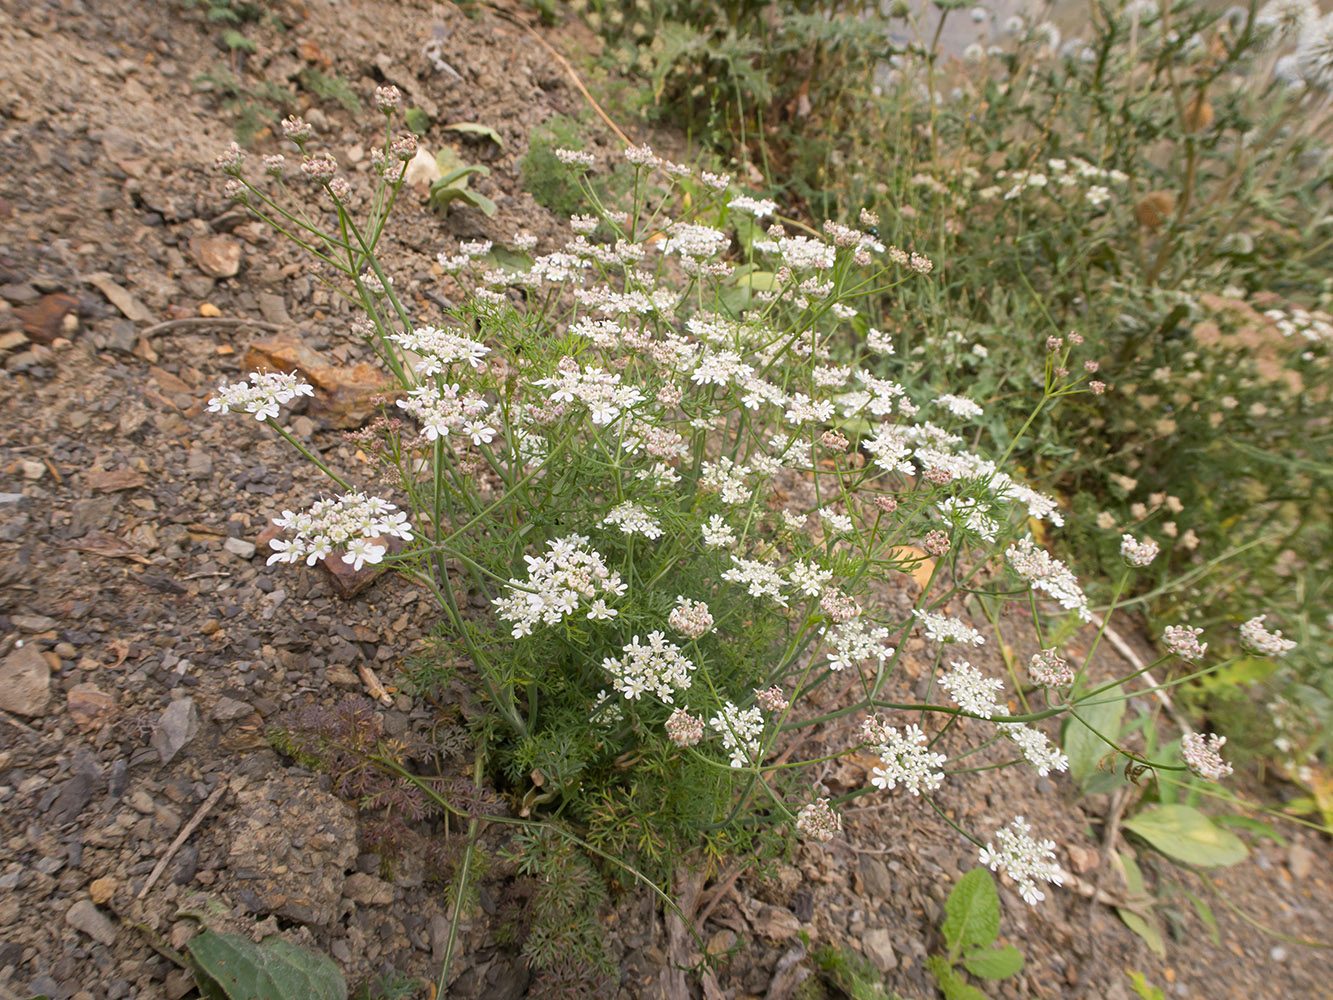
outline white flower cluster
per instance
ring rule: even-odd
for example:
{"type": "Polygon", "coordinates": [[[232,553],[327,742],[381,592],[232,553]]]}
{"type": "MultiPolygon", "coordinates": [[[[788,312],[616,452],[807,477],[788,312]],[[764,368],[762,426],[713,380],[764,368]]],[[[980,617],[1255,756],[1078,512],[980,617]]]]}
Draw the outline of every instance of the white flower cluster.
{"type": "Polygon", "coordinates": [[[1283,638],[1281,630],[1270,632],[1262,625],[1267,615],[1261,615],[1242,624],[1240,628],[1241,643],[1247,649],[1263,656],[1280,656],[1295,648],[1297,643],[1283,638]]]}
{"type": "Polygon", "coordinates": [[[917,619],[927,638],[940,643],[949,643],[954,642],[979,646],[984,644],[984,638],[980,633],[963,622],[938,613],[914,609],[913,616],[917,619]]]}
{"type": "Polygon", "coordinates": [[[1142,568],[1151,564],[1160,552],[1159,544],[1150,537],[1146,537],[1141,541],[1136,540],[1132,535],[1122,533],[1122,541],[1120,549],[1121,556],[1132,566],[1142,568]]]}
{"type": "Polygon", "coordinates": [[[890,633],[888,628],[882,627],[873,628],[867,627],[863,619],[858,616],[838,623],[826,631],[826,638],[833,644],[834,650],[829,657],[829,669],[836,671],[846,669],[872,657],[882,666],[894,653],[894,649],[884,643],[890,633]]]}
{"type": "Polygon", "coordinates": [[[738,195],[727,204],[729,208],[748,213],[760,218],[774,215],[778,207],[776,203],[767,199],[758,199],[744,195],[738,195]]]}
{"type": "Polygon", "coordinates": [[[410,391],[407,399],[399,399],[396,405],[417,419],[426,438],[431,441],[448,436],[456,430],[471,438],[474,444],[490,443],[498,432],[479,418],[490,405],[480,396],[471,392],[460,395],[460,386],[456,383],[440,386],[426,385],[410,391]]]}
{"type": "Polygon", "coordinates": [[[250,372],[248,382],[240,382],[218,387],[217,395],[208,400],[208,412],[225,413],[234,410],[251,413],[260,421],[277,418],[280,407],[300,396],[313,396],[313,387],[299,378],[296,373],[266,372],[250,372]]]}
{"type": "Polygon", "coordinates": [[[589,538],[575,534],[547,542],[549,551],[545,556],[524,556],[530,570],[526,580],[510,579],[505,596],[494,600],[499,617],[513,623],[512,638],[520,638],[530,634],[537,623],[555,625],[576,611],[584,600],[592,601],[598,594],[621,596],[629,589],[622,581],[618,572],[610,571],[599,554],[587,548],[589,538]]]}
{"type": "Polygon", "coordinates": [[[732,529],[726,522],[722,515],[714,514],[701,527],[704,544],[709,547],[728,547],[736,544],[736,538],[732,529]]]}
{"type": "Polygon", "coordinates": [[[778,713],[786,711],[790,704],[781,687],[772,686],[765,689],[754,689],[756,700],[761,708],[771,713],[778,713]]]}
{"type": "Polygon", "coordinates": [[[678,595],[675,606],[667,619],[674,630],[691,639],[697,639],[708,633],[712,629],[714,621],[707,604],[701,601],[696,602],[678,595]]]}
{"type": "Polygon", "coordinates": [[[640,506],[627,500],[613,508],[598,522],[600,526],[618,526],[625,535],[641,534],[651,540],[659,537],[664,533],[659,523],[655,520],[640,506]]]}
{"type": "Polygon", "coordinates": [[[957,417],[965,419],[983,416],[984,411],[981,406],[966,398],[951,394],[942,394],[933,401],[937,404],[944,406],[947,411],[957,417]]]}
{"type": "Polygon", "coordinates": [[[1055,843],[1049,840],[1037,841],[1031,835],[1031,827],[1022,816],[1017,816],[1008,827],[997,830],[998,849],[990,842],[980,851],[979,860],[993,871],[1003,868],[1018,885],[1023,899],[1032,906],[1046,898],[1035,883],[1039,880],[1058,885],[1063,884],[1063,874],[1055,860],[1055,843]]]}
{"type": "Polygon", "coordinates": [[[966,661],[951,661],[952,670],[941,678],[939,683],[942,688],[949,690],[955,702],[966,712],[988,719],[1002,710],[995,696],[1004,686],[1000,679],[987,677],[966,661]]]}
{"type": "Polygon", "coordinates": [[[490,348],[481,343],[443,328],[424,326],[406,332],[394,334],[390,338],[408,350],[424,356],[412,366],[419,375],[430,376],[440,373],[448,366],[461,361],[475,369],[481,366],[486,355],[490,353],[490,348]]]}
{"type": "Polygon", "coordinates": [[[682,747],[695,745],[701,741],[704,731],[703,720],[682,708],[678,708],[674,711],[665,724],[665,729],[670,740],[675,744],[682,747]]]}
{"type": "Polygon", "coordinates": [[[822,842],[828,842],[842,830],[842,817],[830,806],[828,798],[821,798],[804,806],[798,814],[796,824],[797,831],[811,839],[822,842]]]}
{"type": "Polygon", "coordinates": [[[788,568],[788,578],[790,585],[803,594],[811,597],[820,596],[826,586],[832,579],[833,574],[814,563],[806,560],[797,560],[788,568]]]}
{"type": "Polygon", "coordinates": [[[1044,733],[1023,723],[1001,723],[999,727],[1002,734],[1018,745],[1027,761],[1035,768],[1039,776],[1045,776],[1052,770],[1063,772],[1068,770],[1069,762],[1065,753],[1051,743],[1044,733]]]}
{"type": "Polygon", "coordinates": [[[594,366],[580,372],[575,363],[561,364],[560,375],[533,381],[536,387],[549,390],[547,397],[552,403],[583,402],[588,408],[590,418],[595,425],[606,425],[615,420],[624,411],[643,401],[645,397],[637,387],[622,384],[620,376],[594,366]]]}
{"type": "Polygon", "coordinates": [[[759,708],[740,709],[728,700],[719,712],[710,722],[710,726],[721,735],[725,749],[731,752],[730,766],[734,768],[746,767],[753,762],[760,749],[760,740],[764,727],[764,719],[759,708]]]}
{"type": "Polygon", "coordinates": [[[730,244],[730,237],[724,232],[705,225],[678,223],[670,228],[668,238],[663,247],[663,254],[676,253],[683,257],[704,258],[712,256],[725,249],[730,244]]]}
{"type": "Polygon", "coordinates": [[[1061,561],[1054,558],[1043,549],[1037,547],[1030,534],[1006,549],[1006,557],[1013,568],[1033,589],[1045,591],[1063,607],[1076,613],[1081,620],[1089,621],[1091,617],[1087,599],[1072,571],[1061,561]]]}
{"type": "Polygon", "coordinates": [[[414,536],[406,515],[393,504],[381,498],[354,492],[332,499],[319,500],[306,511],[298,513],[287,510],[272,522],[285,530],[297,532],[295,539],[272,539],[269,545],[274,551],[266,563],[295,563],[304,559],[310,566],[341,548],[343,561],[359,571],[363,565],[380,563],[387,552],[387,546],[382,543],[385,538],[396,537],[409,542],[414,536]]]}
{"type": "Polygon", "coordinates": [[[1055,648],[1041,649],[1032,657],[1029,664],[1029,673],[1034,683],[1044,687],[1063,687],[1072,683],[1076,676],[1074,668],[1065,660],[1055,648]]]}
{"type": "Polygon", "coordinates": [[[1196,660],[1201,658],[1206,651],[1208,643],[1198,643],[1198,636],[1203,635],[1203,629],[1186,625],[1168,626],[1164,629],[1163,641],[1171,652],[1185,660],[1196,660]]]}
{"type": "Polygon", "coordinates": [[[929,750],[927,737],[917,725],[910,725],[902,732],[881,722],[875,715],[863,722],[860,736],[882,763],[872,769],[871,784],[878,788],[891,790],[902,784],[905,790],[914,796],[937,789],[943,783],[944,775],[941,769],[947,760],[944,756],[929,750]]]}
{"type": "Polygon", "coordinates": [[[715,462],[705,461],[702,466],[700,482],[700,488],[720,493],[722,500],[726,503],[734,505],[748,503],[753,492],[746,482],[746,478],[751,471],[747,465],[738,465],[724,455],[715,462]]]}
{"type": "Polygon", "coordinates": [[[673,703],[673,692],[689,690],[695,665],[681,653],[678,647],[667,641],[663,632],[655,630],[648,635],[647,644],[642,644],[636,634],[629,644],[622,646],[622,656],[618,658],[603,658],[602,667],[611,676],[614,689],[629,701],[637,700],[643,693],[650,691],[667,704],[673,703]]]}
{"type": "Polygon", "coordinates": [[[722,573],[722,580],[745,585],[750,595],[757,597],[769,597],[781,607],[787,607],[787,599],[781,591],[784,582],[778,570],[768,564],[758,560],[746,560],[733,555],[732,560],[734,567],[722,573]]]}
{"type": "Polygon", "coordinates": [[[1227,741],[1225,737],[1212,733],[1206,738],[1200,733],[1185,733],[1181,740],[1181,751],[1183,759],[1193,772],[1202,779],[1215,782],[1233,773],[1233,767],[1221,757],[1220,750],[1227,741]]]}

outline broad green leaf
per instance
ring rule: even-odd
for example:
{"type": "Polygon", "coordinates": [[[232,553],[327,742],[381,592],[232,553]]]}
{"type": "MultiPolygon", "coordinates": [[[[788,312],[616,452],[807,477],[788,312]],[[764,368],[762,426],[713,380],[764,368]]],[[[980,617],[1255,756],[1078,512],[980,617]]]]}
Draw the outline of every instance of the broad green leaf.
{"type": "Polygon", "coordinates": [[[1142,1000],[1165,1000],[1165,994],[1158,988],[1150,985],[1142,973],[1131,970],[1126,970],[1131,980],[1132,987],[1142,1000]]]}
{"type": "Polygon", "coordinates": [[[1098,774],[1099,765],[1113,748],[1095,734],[1094,729],[1114,740],[1118,735],[1125,708],[1124,700],[1118,700],[1123,693],[1118,686],[1097,695],[1088,706],[1077,707],[1080,716],[1087,720],[1087,725],[1071,716],[1064,727],[1063,748],[1069,759],[1069,771],[1072,778],[1082,787],[1098,774]]]}
{"type": "Polygon", "coordinates": [[[462,122],[444,126],[446,129],[462,133],[478,135],[488,138],[495,142],[498,147],[503,148],[504,144],[502,137],[491,127],[475,122],[462,122]]]}
{"type": "Polygon", "coordinates": [[[1117,907],[1117,913],[1128,928],[1141,937],[1151,950],[1160,957],[1165,957],[1165,946],[1160,932],[1155,924],[1138,913],[1123,907],[1117,907]]]}
{"type": "Polygon", "coordinates": [[[737,277],[736,284],[741,287],[746,287],[762,291],[773,291],[777,286],[776,276],[773,272],[763,271],[752,271],[737,277]]]}
{"type": "Polygon", "coordinates": [[[1221,939],[1219,929],[1214,915],[1210,906],[1201,898],[1183,887],[1179,887],[1191,902],[1199,918],[1206,926],[1215,945],[1221,946],[1221,939]]]}
{"type": "Polygon", "coordinates": [[[986,868],[976,868],[965,874],[953,888],[946,902],[946,917],[942,930],[951,951],[956,953],[959,949],[988,946],[997,938],[999,930],[999,901],[993,878],[986,868]]]}
{"type": "Polygon", "coordinates": [[[1233,834],[1218,827],[1206,816],[1194,808],[1183,805],[1162,805],[1147,810],[1125,821],[1124,827],[1143,838],[1163,853],[1187,863],[1207,867],[1232,865],[1247,858],[1248,851],[1244,843],[1233,834]]]}
{"type": "Polygon", "coordinates": [[[1015,975],[1024,967],[1024,957],[1013,945],[1007,945],[999,949],[982,950],[963,957],[963,965],[972,975],[988,979],[1003,979],[1015,975]]]}
{"type": "Polygon", "coordinates": [[[292,945],[281,938],[272,936],[257,944],[243,936],[206,931],[186,944],[202,989],[211,996],[224,996],[229,1000],[347,1000],[348,990],[342,974],[329,957],[314,951],[292,945]],[[214,989],[206,989],[205,981],[214,989]]]}
{"type": "Polygon", "coordinates": [[[946,1000],[987,1000],[984,993],[965,982],[942,955],[934,955],[927,958],[927,966],[937,980],[946,1000]]]}
{"type": "Polygon", "coordinates": [[[422,108],[412,107],[405,112],[405,122],[409,130],[420,137],[426,135],[431,125],[431,117],[422,108]]]}

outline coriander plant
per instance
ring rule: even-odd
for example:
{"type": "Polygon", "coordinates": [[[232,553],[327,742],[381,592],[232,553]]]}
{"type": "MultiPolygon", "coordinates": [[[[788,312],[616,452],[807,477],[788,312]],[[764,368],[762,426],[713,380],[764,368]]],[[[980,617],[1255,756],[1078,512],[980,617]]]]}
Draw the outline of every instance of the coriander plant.
{"type": "MultiPolygon", "coordinates": [[[[289,118],[283,128],[302,156],[295,171],[280,154],[263,158],[269,182],[251,181],[235,145],[219,158],[230,196],[311,252],[329,285],[363,313],[350,331],[372,345],[394,382],[378,418],[360,434],[383,469],[379,485],[356,483],[285,429],[281,410],[312,390],[295,374],[253,372],[249,381],[221,387],[210,408],[245,411],[286,439],[329,478],[333,491],[302,511],[283,511],[269,563],[388,565],[427,589],[439,606],[441,637],[464,655],[478,698],[476,775],[510,803],[486,820],[524,826],[661,887],[683,858],[762,851],[790,832],[823,842],[839,835],[842,801],[885,791],[932,803],[934,790],[998,760],[1048,772],[1068,767],[1041,724],[1123,694],[1068,660],[1058,638],[1092,617],[1078,578],[1027,533],[1033,522],[1062,526],[1060,506],[1008,468],[1009,449],[987,454],[974,424],[984,411],[966,396],[896,380],[893,337],[868,326],[857,305],[933,279],[929,256],[880,244],[868,212],[853,225],[760,225],[778,206],[739,191],[729,177],[685,168],[638,146],[624,150],[635,180],[627,205],[609,204],[596,183],[591,153],[558,151],[588,202],[565,245],[536,256],[535,238],[519,232],[501,258],[486,240],[441,253],[438,262],[467,292],[467,302],[449,315],[424,315],[398,295],[379,245],[418,140],[390,131],[400,95],[390,86],[375,93],[387,127],[365,190],[314,145],[309,125],[289,118]],[[865,787],[834,801],[800,776],[809,762],[792,751],[801,732],[836,719],[846,721],[844,741],[816,760],[867,751],[876,757],[865,787]],[[974,602],[997,631],[999,605],[1012,599],[1032,615],[1025,670],[1006,648],[1007,677],[991,676],[966,660],[988,638],[948,604],[974,602]],[[895,701],[904,642],[915,631],[926,639],[934,661],[920,694],[895,701]],[[947,757],[940,740],[961,719],[978,720],[985,737],[947,757]],[[907,605],[896,603],[914,569],[925,583],[907,605]]],[[[976,840],[982,862],[1008,873],[1031,904],[1062,877],[1051,842],[1035,838],[1021,818],[976,840]]],[[[1053,338],[1028,422],[1065,397],[1096,390],[1076,361],[1080,336],[1053,338]]],[[[1216,739],[1191,745],[1188,765],[1213,778],[1224,772],[1216,739]]],[[[1127,535],[1118,594],[1155,548],[1127,535]]],[[[1110,745],[1140,767],[1183,769],[1110,745]]],[[[479,812],[442,802],[469,823],[474,844],[479,812]]],[[[414,781],[399,762],[381,763],[414,781]]]]}

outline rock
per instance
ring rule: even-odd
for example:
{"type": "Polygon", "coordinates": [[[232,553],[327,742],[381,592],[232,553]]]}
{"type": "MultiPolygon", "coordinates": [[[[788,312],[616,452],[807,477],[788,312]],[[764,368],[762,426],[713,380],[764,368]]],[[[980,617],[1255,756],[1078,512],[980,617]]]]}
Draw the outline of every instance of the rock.
{"type": "Polygon", "coordinates": [[[103,271],[87,276],[84,280],[98,289],[128,319],[135,322],[145,321],[152,318],[152,314],[140,301],[124,288],[113,281],[110,275],[103,271]]]}
{"type": "Polygon", "coordinates": [[[185,745],[189,743],[198,733],[200,724],[198,711],[192,698],[187,697],[175,701],[163,712],[158,721],[152,739],[152,745],[157,750],[163,764],[169,764],[185,745]]]}
{"type": "Polygon", "coordinates": [[[314,780],[281,772],[281,776],[237,791],[235,809],[229,814],[225,842],[229,844],[228,871],[237,881],[232,885],[249,890],[251,909],[319,927],[331,924],[343,910],[344,872],[351,867],[357,855],[357,825],[352,808],[334,795],[318,790],[314,780]]]}
{"type": "Polygon", "coordinates": [[[215,704],[210,713],[210,718],[218,722],[232,721],[249,715],[255,711],[252,706],[244,702],[223,695],[215,704]]]}
{"type": "Polygon", "coordinates": [[[394,886],[363,872],[356,872],[348,877],[343,888],[343,896],[363,905],[387,905],[392,903],[394,898],[394,886]]]}
{"type": "Polygon", "coordinates": [[[90,898],[94,904],[102,905],[110,901],[113,897],[117,887],[116,881],[108,876],[94,880],[88,887],[90,898]]]}
{"type": "Polygon", "coordinates": [[[737,938],[736,932],[730,929],[723,929],[712,935],[707,942],[705,951],[711,956],[715,957],[726,954],[736,944],[737,938]]]}
{"type": "Polygon", "coordinates": [[[132,469],[124,468],[109,470],[98,468],[91,468],[85,475],[85,480],[94,492],[110,493],[124,490],[135,489],[144,485],[146,481],[142,474],[132,469]]]}
{"type": "Polygon", "coordinates": [[[67,923],[105,945],[110,946],[115,943],[116,935],[115,927],[107,916],[101,912],[90,899],[81,899],[68,910],[65,917],[67,923]]]}
{"type": "Polygon", "coordinates": [[[10,616],[13,624],[30,633],[43,633],[55,627],[56,623],[55,619],[49,616],[33,614],[20,614],[10,616]]]}
{"type": "Polygon", "coordinates": [[[858,868],[866,895],[876,902],[885,901],[893,897],[893,882],[887,866],[879,859],[866,855],[862,855],[859,860],[858,868]]]}
{"type": "Polygon", "coordinates": [[[252,342],[245,358],[245,365],[256,370],[298,371],[315,387],[315,395],[311,402],[312,411],[324,414],[334,428],[343,429],[359,427],[377,408],[372,399],[388,391],[389,382],[382,372],[368,364],[362,363],[351,368],[323,357],[305,344],[288,337],[252,342]]]}
{"type": "Polygon", "coordinates": [[[90,730],[102,724],[116,705],[114,696],[104,692],[94,684],[82,683],[71,688],[67,695],[67,710],[77,726],[84,730],[90,730]]]}
{"type": "Polygon", "coordinates": [[[50,665],[34,645],[23,645],[8,654],[0,665],[0,709],[29,718],[45,715],[50,699],[50,665]]]}
{"type": "Polygon", "coordinates": [[[782,955],[778,962],[766,993],[763,1000],[791,1000],[803,982],[813,974],[810,964],[805,961],[806,953],[805,947],[799,943],[782,955]]]}
{"type": "Polygon", "coordinates": [[[1065,847],[1069,855],[1072,868],[1078,874],[1084,874],[1097,867],[1100,862],[1100,852],[1080,845],[1071,843],[1065,847]]]}
{"type": "Polygon", "coordinates": [[[55,293],[44,296],[35,303],[15,309],[15,315],[21,322],[23,332],[36,343],[49,345],[63,333],[67,318],[74,316],[76,324],[79,305],[77,297],[62,293],[55,293]]]}
{"type": "Polygon", "coordinates": [[[875,928],[866,932],[861,939],[864,952],[880,971],[886,973],[896,968],[898,962],[893,946],[893,937],[887,929],[875,928]]]}
{"type": "Polygon", "coordinates": [[[202,480],[210,478],[213,473],[213,462],[211,456],[203,449],[195,447],[190,449],[187,456],[186,465],[187,474],[191,480],[202,480]]]}
{"type": "Polygon", "coordinates": [[[247,560],[253,557],[257,548],[254,543],[240,538],[228,537],[224,542],[223,547],[225,550],[247,560]]]}
{"type": "Polygon", "coordinates": [[[242,257],[242,246],[239,240],[227,235],[212,235],[192,239],[189,243],[190,251],[201,271],[213,278],[232,277],[238,273],[242,257]]]}
{"type": "Polygon", "coordinates": [[[772,906],[764,906],[751,920],[755,934],[775,941],[779,941],[796,936],[801,930],[800,922],[792,912],[784,907],[772,906]]]}
{"type": "Polygon", "coordinates": [[[269,292],[259,292],[258,299],[261,313],[266,321],[272,323],[280,325],[287,325],[291,323],[291,318],[287,311],[284,298],[280,295],[269,292]]]}
{"type": "Polygon", "coordinates": [[[62,826],[77,819],[92,797],[94,786],[94,775],[84,772],[79,772],[65,782],[50,809],[49,816],[55,823],[62,826]]]}
{"type": "Polygon", "coordinates": [[[1300,844],[1292,844],[1288,850],[1288,868],[1294,880],[1302,880],[1308,877],[1313,869],[1314,855],[1310,849],[1300,844]]]}

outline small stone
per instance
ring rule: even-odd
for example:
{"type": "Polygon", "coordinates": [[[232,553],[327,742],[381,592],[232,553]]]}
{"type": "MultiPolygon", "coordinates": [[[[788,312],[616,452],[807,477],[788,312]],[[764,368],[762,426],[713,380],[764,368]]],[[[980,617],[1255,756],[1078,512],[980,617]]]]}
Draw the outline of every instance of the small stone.
{"type": "Polygon", "coordinates": [[[244,702],[223,695],[215,704],[209,715],[215,721],[222,722],[233,721],[251,714],[255,711],[252,706],[244,702]]]}
{"type": "Polygon", "coordinates": [[[1077,844],[1069,844],[1066,848],[1069,854],[1071,865],[1077,874],[1084,874],[1096,868],[1100,862],[1100,852],[1077,844]]]}
{"type": "Polygon", "coordinates": [[[105,945],[110,946],[115,943],[116,935],[115,927],[107,916],[101,912],[90,899],[81,899],[67,911],[65,919],[68,924],[105,945]]]}
{"type": "Polygon", "coordinates": [[[227,551],[247,560],[253,557],[257,548],[254,543],[240,538],[228,537],[224,542],[223,548],[227,551]]]}
{"type": "Polygon", "coordinates": [[[220,308],[214,304],[205,302],[200,305],[198,309],[199,315],[203,317],[214,318],[222,316],[220,308]]]}
{"type": "Polygon", "coordinates": [[[186,465],[186,470],[189,477],[194,480],[202,480],[210,478],[213,473],[213,462],[211,456],[205,451],[199,448],[191,448],[187,456],[186,465]]]}
{"type": "Polygon", "coordinates": [[[183,698],[175,701],[163,712],[156,725],[152,740],[152,744],[157,751],[163,764],[170,763],[184,746],[190,742],[198,733],[200,725],[198,711],[192,698],[183,698]]]}
{"type": "Polygon", "coordinates": [[[858,868],[867,895],[876,900],[887,900],[893,896],[893,882],[887,866],[881,860],[864,854],[859,860],[858,868]]]}
{"type": "Polygon", "coordinates": [[[102,905],[110,901],[113,897],[117,887],[116,881],[108,876],[94,880],[88,887],[89,895],[94,904],[102,905]]]}
{"type": "Polygon", "coordinates": [[[81,729],[90,730],[100,725],[115,706],[115,697],[104,692],[94,684],[82,683],[71,688],[67,695],[67,709],[72,719],[81,729]]]}
{"type": "Polygon", "coordinates": [[[77,819],[92,797],[94,786],[94,776],[87,772],[78,772],[63,785],[48,814],[53,822],[62,826],[77,819]]]}
{"type": "Polygon", "coordinates": [[[723,929],[712,935],[706,945],[706,950],[709,955],[716,957],[726,954],[736,944],[737,938],[735,931],[728,929],[723,929]]]}
{"type": "Polygon", "coordinates": [[[871,960],[880,971],[886,973],[896,968],[898,961],[893,946],[893,937],[887,929],[876,928],[867,931],[861,939],[865,955],[871,960]]]}
{"type": "Polygon", "coordinates": [[[45,714],[50,700],[50,666],[38,649],[31,645],[25,645],[12,650],[0,665],[0,709],[26,717],[37,717],[45,714]]]}
{"type": "Polygon", "coordinates": [[[392,903],[394,898],[394,886],[368,874],[357,872],[348,877],[343,888],[343,896],[363,905],[387,905],[392,903]]]}
{"type": "Polygon", "coordinates": [[[31,481],[35,481],[40,479],[45,475],[47,470],[43,462],[34,460],[26,459],[20,461],[20,467],[24,478],[31,481]]]}
{"type": "Polygon", "coordinates": [[[201,271],[213,278],[232,277],[239,272],[242,255],[242,246],[238,239],[224,235],[214,235],[192,239],[189,244],[190,251],[201,271]]]}
{"type": "Polygon", "coordinates": [[[800,922],[790,910],[776,906],[765,906],[751,922],[755,932],[759,936],[775,941],[779,941],[796,936],[801,930],[800,922]]]}
{"type": "Polygon", "coordinates": [[[1294,880],[1303,880],[1309,876],[1312,870],[1314,859],[1313,851],[1300,844],[1292,844],[1288,849],[1288,868],[1294,880]]]}

